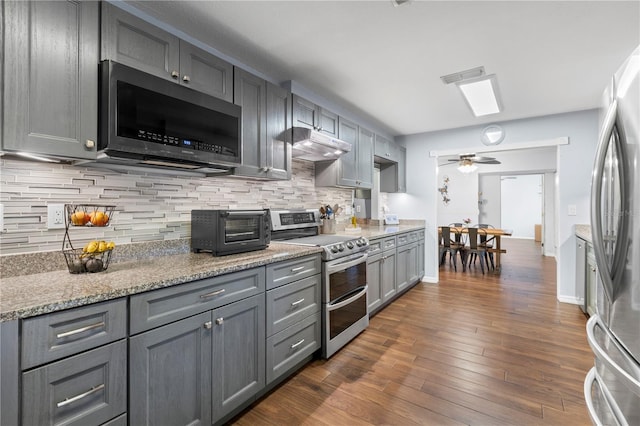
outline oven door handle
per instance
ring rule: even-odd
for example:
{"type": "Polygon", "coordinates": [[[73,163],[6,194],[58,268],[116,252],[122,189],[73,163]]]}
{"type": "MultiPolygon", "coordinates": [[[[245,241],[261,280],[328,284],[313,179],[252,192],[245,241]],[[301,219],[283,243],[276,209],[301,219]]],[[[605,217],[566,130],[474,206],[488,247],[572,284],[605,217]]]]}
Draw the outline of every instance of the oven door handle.
{"type": "Polygon", "coordinates": [[[229,210],[220,215],[225,216],[238,216],[257,215],[262,216],[266,214],[266,210],[229,210]]]}
{"type": "Polygon", "coordinates": [[[366,285],[360,290],[356,289],[357,293],[352,296],[346,295],[350,297],[344,300],[337,299],[339,300],[331,304],[327,304],[327,308],[328,312],[339,309],[353,302],[364,295],[366,295],[368,289],[368,285],[366,285]]]}
{"type": "Polygon", "coordinates": [[[360,255],[356,254],[357,257],[350,257],[345,260],[333,262],[329,262],[326,266],[328,275],[336,272],[343,271],[353,266],[357,265],[361,263],[366,262],[368,254],[365,252],[360,255]]]}

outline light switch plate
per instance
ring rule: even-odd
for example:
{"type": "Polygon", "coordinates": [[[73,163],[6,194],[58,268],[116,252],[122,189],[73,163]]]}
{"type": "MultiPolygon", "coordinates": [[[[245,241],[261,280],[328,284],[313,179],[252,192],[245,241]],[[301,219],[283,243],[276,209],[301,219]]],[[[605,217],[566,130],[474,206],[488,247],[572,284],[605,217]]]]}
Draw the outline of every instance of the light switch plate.
{"type": "Polygon", "coordinates": [[[568,205],[568,215],[571,216],[576,216],[577,214],[577,206],[575,205],[568,205]]]}
{"type": "Polygon", "coordinates": [[[60,229],[65,227],[64,218],[64,204],[49,204],[47,207],[47,225],[48,229],[60,229]]]}

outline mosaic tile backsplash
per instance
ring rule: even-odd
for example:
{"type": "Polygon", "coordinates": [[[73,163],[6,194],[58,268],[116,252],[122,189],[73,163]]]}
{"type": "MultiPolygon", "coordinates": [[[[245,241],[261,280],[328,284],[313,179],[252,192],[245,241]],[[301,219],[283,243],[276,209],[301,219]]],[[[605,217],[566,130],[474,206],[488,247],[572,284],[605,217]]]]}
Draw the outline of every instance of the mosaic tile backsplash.
{"type": "MultiPolygon", "coordinates": [[[[0,235],[0,255],[6,255],[61,250],[65,229],[47,229],[47,204],[83,204],[116,205],[116,211],[110,226],[105,228],[70,228],[70,237],[75,247],[81,247],[91,239],[114,241],[116,245],[190,238],[190,217],[192,209],[318,208],[322,204],[350,205],[352,194],[350,189],[314,187],[314,163],[298,160],[293,160],[292,179],[288,181],[265,181],[231,177],[174,176],[149,169],[137,169],[133,171],[117,171],[105,168],[53,164],[0,157],[0,201],[4,206],[4,226],[0,235]]],[[[346,221],[346,217],[337,219],[346,221]]]]}

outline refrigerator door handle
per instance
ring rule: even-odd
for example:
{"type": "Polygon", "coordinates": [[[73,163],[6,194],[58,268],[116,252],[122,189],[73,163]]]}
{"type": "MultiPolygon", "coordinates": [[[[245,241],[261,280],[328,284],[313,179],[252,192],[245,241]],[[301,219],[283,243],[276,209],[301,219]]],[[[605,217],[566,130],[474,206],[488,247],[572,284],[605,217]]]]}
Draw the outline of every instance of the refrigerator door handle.
{"type": "Polygon", "coordinates": [[[610,393],[602,383],[595,367],[592,367],[585,378],[584,387],[584,394],[588,412],[593,422],[597,426],[604,426],[605,424],[601,418],[598,415],[592,396],[592,390],[594,385],[597,385],[601,393],[604,404],[609,410],[609,415],[613,418],[617,425],[629,426],[620,410],[614,402],[610,393]]]}
{"type": "MultiPolygon", "coordinates": [[[[619,140],[621,135],[615,132],[618,116],[618,101],[614,99],[606,114],[599,138],[592,180],[591,203],[591,222],[594,229],[593,247],[604,290],[611,302],[615,300],[617,285],[622,275],[627,254],[628,243],[625,239],[627,234],[630,218],[628,214],[629,208],[627,191],[626,166],[624,159],[624,142],[619,140]],[[620,210],[616,241],[611,264],[606,259],[602,217],[602,190],[607,152],[610,144],[614,144],[618,156],[617,160],[617,176],[620,187],[620,210]]],[[[605,214],[613,214],[614,212],[607,212],[605,214]]]]}
{"type": "Polygon", "coordinates": [[[604,362],[607,368],[612,371],[619,380],[628,384],[628,386],[634,394],[640,397],[640,381],[635,377],[630,374],[611,358],[605,349],[600,346],[595,337],[595,329],[598,325],[613,343],[611,350],[616,350],[622,356],[629,358],[623,349],[617,344],[617,340],[610,332],[602,322],[598,314],[591,317],[587,323],[586,329],[588,342],[597,358],[604,362]]]}

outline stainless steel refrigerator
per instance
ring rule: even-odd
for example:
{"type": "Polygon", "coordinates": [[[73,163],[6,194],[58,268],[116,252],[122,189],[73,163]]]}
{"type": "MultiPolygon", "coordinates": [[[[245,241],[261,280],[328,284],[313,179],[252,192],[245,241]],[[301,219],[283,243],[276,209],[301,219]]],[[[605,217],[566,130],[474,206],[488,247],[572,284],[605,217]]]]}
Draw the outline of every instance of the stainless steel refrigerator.
{"type": "Polygon", "coordinates": [[[605,91],[600,123],[600,133],[593,175],[591,199],[591,216],[592,236],[598,272],[596,299],[596,313],[587,322],[587,338],[595,356],[594,366],[587,375],[584,385],[585,398],[592,421],[598,425],[640,425],[640,45],[613,77],[611,84],[605,91]]]}

